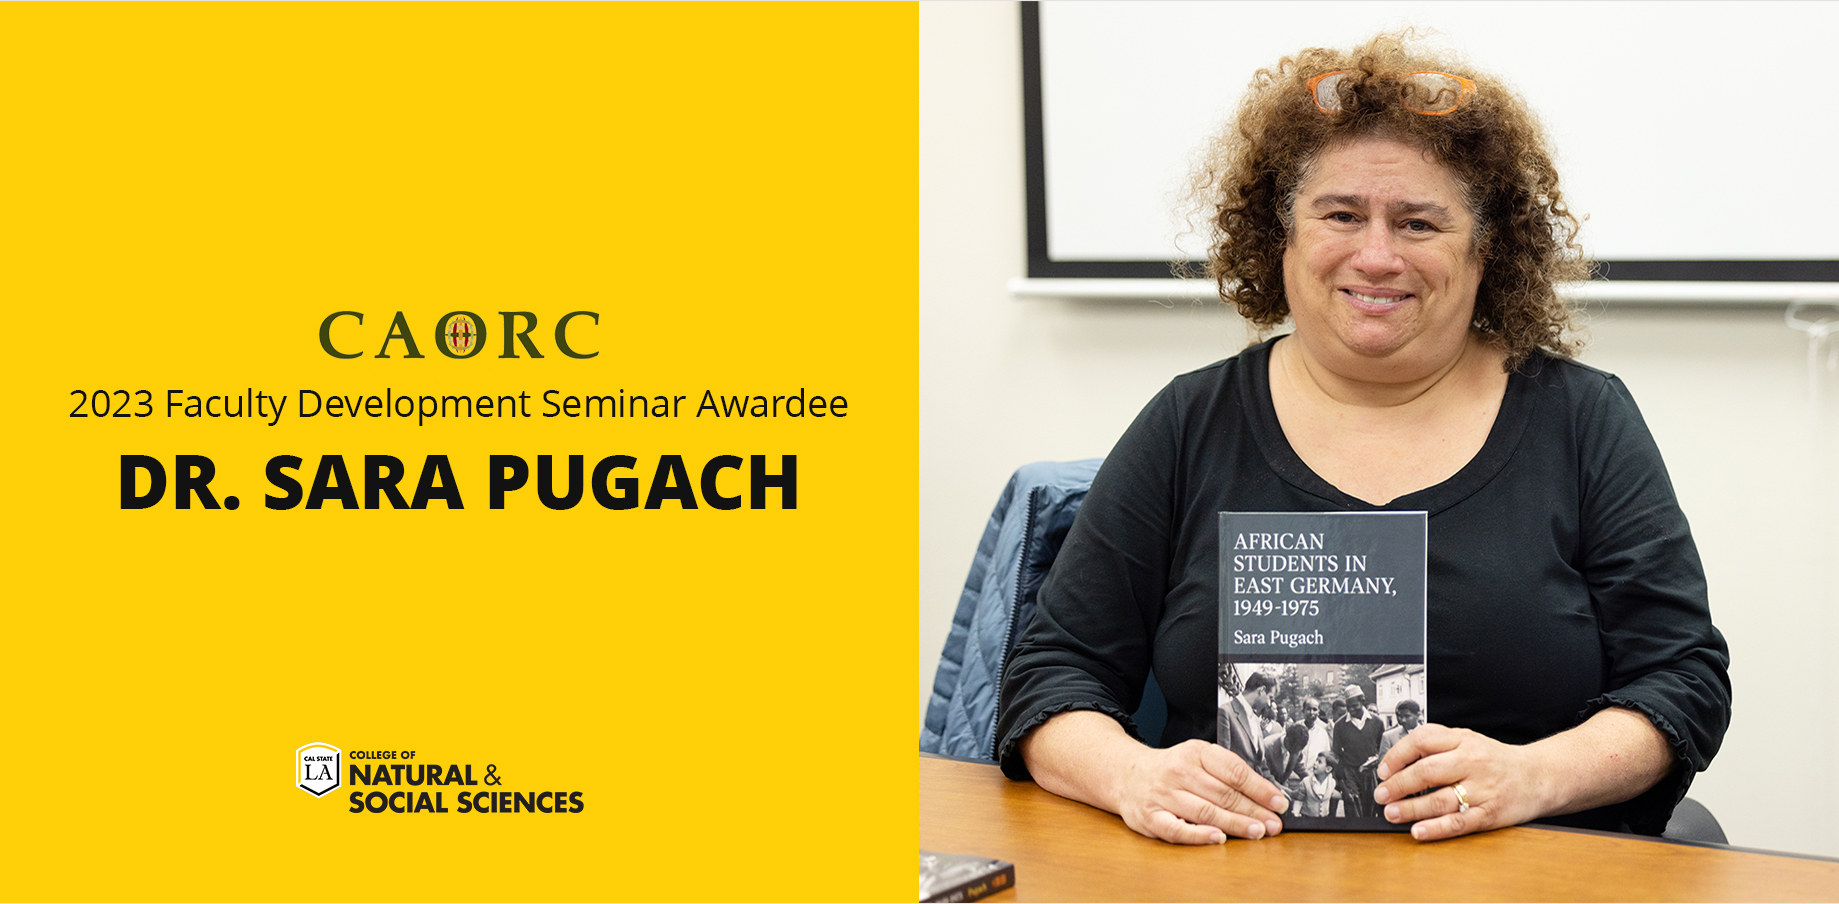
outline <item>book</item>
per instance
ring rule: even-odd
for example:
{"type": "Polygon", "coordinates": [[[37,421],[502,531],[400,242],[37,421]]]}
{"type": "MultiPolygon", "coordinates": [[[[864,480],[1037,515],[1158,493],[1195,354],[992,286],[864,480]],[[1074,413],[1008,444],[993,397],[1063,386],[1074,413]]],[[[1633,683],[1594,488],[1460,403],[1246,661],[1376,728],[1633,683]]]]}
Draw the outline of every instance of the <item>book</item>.
{"type": "Polygon", "coordinates": [[[1013,887],[1015,876],[1014,864],[1005,861],[975,856],[939,853],[919,850],[919,902],[962,902],[975,901],[1013,887]]]}
{"type": "Polygon", "coordinates": [[[1293,806],[1283,817],[1286,830],[1405,831],[1409,826],[1389,824],[1372,798],[1379,759],[1394,742],[1428,715],[1426,661],[1427,513],[1419,512],[1246,513],[1224,512],[1220,514],[1219,685],[1218,741],[1284,789],[1293,806]]]}

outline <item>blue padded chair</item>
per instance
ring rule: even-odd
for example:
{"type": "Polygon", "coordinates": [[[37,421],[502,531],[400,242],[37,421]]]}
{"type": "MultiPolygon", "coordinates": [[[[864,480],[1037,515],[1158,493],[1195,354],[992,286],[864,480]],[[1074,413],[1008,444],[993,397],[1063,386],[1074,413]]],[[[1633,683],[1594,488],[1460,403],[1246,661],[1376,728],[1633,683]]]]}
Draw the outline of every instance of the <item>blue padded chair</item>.
{"type": "MultiPolygon", "coordinates": [[[[996,504],[975,555],[939,663],[920,741],[920,751],[959,757],[994,761],[995,727],[1002,672],[1017,638],[1032,616],[1039,587],[1060,548],[1101,460],[1092,459],[1073,462],[1040,462],[1017,469],[996,504]]],[[[1166,702],[1151,676],[1135,721],[1146,738],[1159,739],[1166,720],[1166,702]]]]}

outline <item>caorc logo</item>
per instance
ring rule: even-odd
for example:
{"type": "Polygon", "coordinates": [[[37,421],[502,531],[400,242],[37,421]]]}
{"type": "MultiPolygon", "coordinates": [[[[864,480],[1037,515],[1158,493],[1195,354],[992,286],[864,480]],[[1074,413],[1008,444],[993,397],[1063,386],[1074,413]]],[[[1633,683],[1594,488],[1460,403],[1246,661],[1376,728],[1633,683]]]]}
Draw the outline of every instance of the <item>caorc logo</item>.
{"type": "Polygon", "coordinates": [[[323,743],[312,743],[297,748],[295,759],[295,782],[300,789],[319,798],[341,786],[340,775],[342,768],[342,751],[337,747],[323,743]]]}
{"type": "MultiPolygon", "coordinates": [[[[483,316],[469,311],[452,311],[435,320],[433,333],[438,351],[447,358],[466,359],[475,357],[487,345],[490,332],[483,316]]],[[[360,328],[365,322],[365,313],[356,311],[337,311],[324,318],[319,327],[319,342],[326,354],[338,359],[355,359],[364,355],[360,328]],[[348,317],[353,323],[340,323],[348,317]],[[334,330],[340,334],[335,343],[334,330]]],[[[499,358],[516,359],[522,356],[538,360],[546,356],[540,348],[542,332],[532,338],[543,320],[533,311],[500,311],[502,332],[499,358]]],[[[391,359],[392,344],[400,344],[394,349],[406,359],[425,359],[404,312],[396,311],[374,358],[391,359]]],[[[554,348],[568,358],[589,359],[599,356],[597,350],[585,351],[570,343],[570,323],[584,317],[595,327],[599,324],[598,312],[573,310],[556,320],[552,329],[554,348]]],[[[577,344],[591,340],[589,324],[576,324],[574,334],[577,344]]]]}

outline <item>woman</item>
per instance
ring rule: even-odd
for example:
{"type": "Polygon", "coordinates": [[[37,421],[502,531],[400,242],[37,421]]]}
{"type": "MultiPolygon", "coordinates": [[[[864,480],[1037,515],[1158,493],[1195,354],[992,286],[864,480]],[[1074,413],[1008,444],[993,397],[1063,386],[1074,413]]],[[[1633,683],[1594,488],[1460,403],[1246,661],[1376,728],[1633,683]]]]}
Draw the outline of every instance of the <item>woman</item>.
{"type": "Polygon", "coordinates": [[[1571,362],[1570,316],[1552,284],[1586,275],[1542,132],[1528,110],[1497,82],[1383,36],[1349,52],[1309,49],[1258,75],[1233,128],[1217,140],[1202,186],[1215,202],[1210,266],[1224,297],[1263,329],[1292,319],[1295,331],[1173,381],[1139,416],[1100,470],[1006,671],[997,737],[1005,773],[1120,814],[1134,831],[1183,844],[1277,835],[1290,802],[1276,785],[1213,741],[1218,612],[1217,511],[1429,511],[1429,694],[1444,721],[1410,733],[1380,759],[1370,805],[1424,841],[1537,820],[1657,835],[1692,778],[1717,750],[1729,718],[1728,649],[1710,621],[1702,568],[1656,449],[1631,398],[1614,377],[1571,362]],[[1171,708],[1161,750],[1140,743],[1129,720],[1152,667],[1171,708]]]}

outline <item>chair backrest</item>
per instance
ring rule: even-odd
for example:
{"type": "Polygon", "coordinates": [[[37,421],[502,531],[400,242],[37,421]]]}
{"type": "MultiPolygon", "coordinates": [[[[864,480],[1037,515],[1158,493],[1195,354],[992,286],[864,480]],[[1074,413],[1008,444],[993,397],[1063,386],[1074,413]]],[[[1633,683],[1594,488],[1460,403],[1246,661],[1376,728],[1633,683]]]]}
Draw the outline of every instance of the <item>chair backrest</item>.
{"type": "Polygon", "coordinates": [[[1676,806],[1662,837],[1672,840],[1729,844],[1727,837],[1716,818],[1704,805],[1692,798],[1684,797],[1676,806]]]}
{"type": "MultiPolygon", "coordinates": [[[[1071,462],[1040,462],[1016,470],[992,512],[965,583],[939,663],[919,747],[924,752],[989,760],[994,759],[995,729],[1002,671],[1016,640],[1033,614],[1036,595],[1066,536],[1101,460],[1094,459],[1071,462]]],[[[1159,739],[1166,706],[1152,677],[1136,722],[1148,738],[1159,739]]]]}

